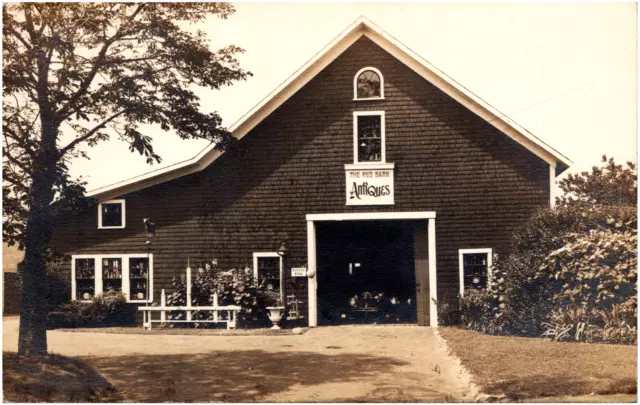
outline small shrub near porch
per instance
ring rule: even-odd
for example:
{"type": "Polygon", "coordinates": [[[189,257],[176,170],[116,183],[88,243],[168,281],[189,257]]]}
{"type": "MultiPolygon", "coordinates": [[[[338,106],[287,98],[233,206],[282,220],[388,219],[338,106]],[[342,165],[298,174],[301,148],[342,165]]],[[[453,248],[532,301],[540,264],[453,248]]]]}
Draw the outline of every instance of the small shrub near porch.
{"type": "Polygon", "coordinates": [[[49,327],[58,328],[106,327],[111,326],[133,324],[135,321],[135,308],[126,304],[126,297],[119,291],[109,290],[102,294],[98,294],[88,302],[73,301],[62,305],[48,314],[48,321],[49,327]]]}
{"type": "MultiPolygon", "coordinates": [[[[275,303],[270,302],[268,294],[263,294],[260,286],[253,276],[253,270],[247,267],[232,269],[224,271],[219,267],[215,259],[194,271],[192,277],[191,300],[192,306],[202,306],[213,305],[213,295],[217,294],[220,306],[237,305],[242,308],[238,315],[238,327],[266,327],[270,324],[264,308],[275,303]]],[[[187,302],[187,282],[184,274],[172,279],[173,292],[167,296],[167,305],[172,306],[184,306],[187,302]]],[[[192,319],[201,320],[211,316],[211,313],[193,311],[192,319]]],[[[186,314],[182,311],[170,314],[171,319],[185,319],[186,314]]],[[[196,327],[204,327],[200,324],[195,324],[196,327]]]]}

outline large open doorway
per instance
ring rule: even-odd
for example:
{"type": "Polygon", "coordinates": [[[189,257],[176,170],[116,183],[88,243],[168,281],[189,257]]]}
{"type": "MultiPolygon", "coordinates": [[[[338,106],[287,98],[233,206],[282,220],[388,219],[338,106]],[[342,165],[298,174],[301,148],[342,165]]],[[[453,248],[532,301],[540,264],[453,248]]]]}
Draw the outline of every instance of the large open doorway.
{"type": "MultiPolygon", "coordinates": [[[[369,251],[382,248],[382,254],[377,253],[377,257],[393,256],[395,252],[404,252],[396,263],[405,263],[408,259],[407,247],[412,244],[408,240],[408,224],[412,224],[413,234],[412,242],[413,253],[417,324],[423,326],[437,326],[436,299],[437,295],[436,246],[436,213],[432,211],[419,211],[415,212],[367,212],[306,214],[307,223],[308,323],[310,327],[318,326],[318,297],[319,277],[335,287],[334,293],[329,289],[319,288],[329,297],[323,297],[324,307],[330,312],[325,318],[329,323],[334,322],[336,318],[330,314],[347,305],[347,309],[355,308],[368,312],[378,312],[371,309],[371,300],[378,300],[371,290],[356,299],[355,295],[365,287],[381,285],[380,280],[387,281],[397,275],[387,269],[365,276],[360,288],[356,289],[342,287],[339,280],[346,276],[338,274],[334,281],[331,275],[331,269],[342,269],[346,252],[352,251],[361,256],[360,248],[369,251]],[[395,224],[378,228],[358,224],[340,228],[325,227],[322,238],[327,246],[329,253],[333,251],[340,260],[327,257],[323,251],[322,265],[323,270],[318,269],[318,253],[325,250],[317,240],[317,228],[327,224],[347,224],[351,222],[371,222],[402,223],[394,230],[395,224]],[[363,240],[374,241],[366,244],[352,243],[353,235],[363,240]],[[344,296],[351,292],[355,293],[345,303],[344,296]],[[375,277],[375,273],[388,276],[375,277]]],[[[362,268],[364,261],[359,256],[346,262],[347,272],[351,269],[349,276],[352,278],[358,262],[362,268]]],[[[400,290],[408,295],[408,281],[402,281],[400,290]]],[[[342,312],[337,314],[341,322],[347,322],[348,314],[342,312]]],[[[405,272],[399,273],[407,275],[404,280],[412,278],[405,272]]],[[[402,314],[405,319],[413,316],[402,314]]],[[[397,317],[396,322],[403,318],[397,317]]]]}
{"type": "Polygon", "coordinates": [[[380,324],[397,323],[417,323],[416,269],[414,251],[414,232],[417,225],[415,221],[356,221],[324,222],[318,223],[316,230],[317,246],[317,317],[319,325],[374,323],[380,324]]]}

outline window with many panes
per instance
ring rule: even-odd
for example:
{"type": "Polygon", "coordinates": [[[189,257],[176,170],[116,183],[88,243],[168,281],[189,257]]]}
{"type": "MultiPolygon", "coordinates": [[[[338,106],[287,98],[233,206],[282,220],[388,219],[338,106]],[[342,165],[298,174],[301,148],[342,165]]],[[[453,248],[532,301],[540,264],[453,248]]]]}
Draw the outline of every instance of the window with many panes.
{"type": "Polygon", "coordinates": [[[129,270],[130,278],[129,297],[133,300],[145,300],[148,294],[149,270],[149,258],[143,257],[129,258],[129,270]]]}
{"type": "Polygon", "coordinates": [[[90,300],[96,295],[111,290],[121,292],[126,296],[128,302],[147,302],[152,300],[153,278],[153,254],[99,254],[97,255],[80,255],[72,257],[72,295],[75,300],[84,301],[90,300]]]}
{"type": "Polygon", "coordinates": [[[95,296],[95,281],[96,277],[95,268],[95,259],[91,258],[84,258],[82,259],[75,259],[75,276],[74,280],[75,288],[74,300],[89,300],[95,296]]]}
{"type": "Polygon", "coordinates": [[[359,111],[354,113],[354,163],[385,163],[385,119],[384,112],[376,111],[359,111]]]}
{"type": "Polygon", "coordinates": [[[481,249],[462,249],[459,251],[460,291],[460,296],[464,295],[465,290],[473,288],[483,288],[487,286],[488,279],[491,275],[491,260],[492,250],[489,248],[483,248],[481,249]]]}
{"type": "Polygon", "coordinates": [[[384,98],[384,85],[382,73],[378,69],[371,67],[366,67],[357,72],[354,78],[354,100],[375,100],[384,98]]]}
{"type": "Polygon", "coordinates": [[[123,269],[122,264],[122,258],[104,258],[102,261],[102,269],[103,291],[107,291],[112,290],[122,292],[122,273],[123,269]]]}
{"type": "Polygon", "coordinates": [[[99,204],[98,209],[98,226],[100,229],[119,228],[125,228],[125,200],[111,200],[99,204]]]}
{"type": "Polygon", "coordinates": [[[283,301],[282,292],[282,259],[276,252],[268,252],[264,253],[254,253],[254,275],[261,289],[280,293],[282,302],[283,301]]]}

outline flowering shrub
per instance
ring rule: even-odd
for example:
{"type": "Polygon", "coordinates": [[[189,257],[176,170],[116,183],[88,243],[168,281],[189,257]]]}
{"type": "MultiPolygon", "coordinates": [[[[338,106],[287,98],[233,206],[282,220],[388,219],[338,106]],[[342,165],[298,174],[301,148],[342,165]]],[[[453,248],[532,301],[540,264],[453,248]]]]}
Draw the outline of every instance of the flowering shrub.
{"type": "MultiPolygon", "coordinates": [[[[192,274],[192,284],[191,293],[193,306],[204,306],[213,304],[213,294],[218,293],[219,305],[238,305],[242,307],[238,315],[238,320],[240,325],[259,319],[263,314],[266,305],[258,291],[258,286],[254,279],[251,268],[233,269],[224,271],[219,268],[215,259],[205,264],[204,268],[200,268],[192,274]]],[[[175,291],[167,297],[167,304],[171,306],[180,306],[186,304],[187,296],[186,280],[184,275],[173,278],[172,283],[175,291]]],[[[185,313],[181,311],[171,314],[172,319],[185,319],[185,313]]],[[[204,319],[210,314],[194,312],[192,319],[204,319]]]]}
{"type": "Polygon", "coordinates": [[[258,290],[258,297],[263,302],[264,306],[279,307],[283,305],[280,292],[272,290],[258,290]]]}

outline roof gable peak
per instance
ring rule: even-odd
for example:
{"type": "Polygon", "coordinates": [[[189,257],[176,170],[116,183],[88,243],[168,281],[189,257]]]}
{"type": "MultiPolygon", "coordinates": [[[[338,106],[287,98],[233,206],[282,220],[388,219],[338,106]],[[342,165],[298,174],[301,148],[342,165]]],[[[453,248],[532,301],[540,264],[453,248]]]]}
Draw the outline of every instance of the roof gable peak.
{"type": "MultiPolygon", "coordinates": [[[[229,129],[234,137],[241,139],[270,114],[287,100],[361,37],[365,36],[458,102],[522,145],[552,166],[567,167],[573,162],[503,114],[410,49],[362,15],[358,18],[315,55],[231,126],[229,129]]],[[[111,198],[200,171],[207,167],[223,153],[215,149],[212,144],[190,159],[139,176],[90,191],[87,195],[102,200],[111,198]]]]}

